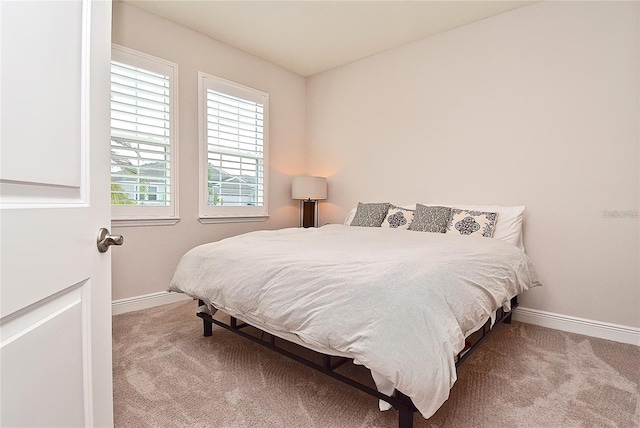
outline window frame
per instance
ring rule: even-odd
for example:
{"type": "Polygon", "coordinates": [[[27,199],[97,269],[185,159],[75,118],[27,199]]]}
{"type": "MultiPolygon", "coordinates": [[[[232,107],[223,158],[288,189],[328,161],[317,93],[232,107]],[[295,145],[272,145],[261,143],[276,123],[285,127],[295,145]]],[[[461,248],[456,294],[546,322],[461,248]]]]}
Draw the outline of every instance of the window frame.
{"type": "Polygon", "coordinates": [[[167,60],[116,44],[112,44],[111,60],[164,75],[169,78],[169,167],[170,174],[169,185],[169,205],[165,206],[111,205],[112,224],[119,226],[173,225],[179,221],[178,174],[178,104],[178,64],[167,60]]]}
{"type": "Polygon", "coordinates": [[[199,222],[204,223],[217,223],[263,221],[268,218],[269,158],[269,94],[265,92],[212,75],[198,70],[198,122],[199,144],[199,222]],[[208,118],[207,109],[207,89],[261,104],[263,109],[262,167],[263,171],[262,184],[263,206],[208,206],[209,193],[208,188],[208,147],[207,122],[208,118]]]}

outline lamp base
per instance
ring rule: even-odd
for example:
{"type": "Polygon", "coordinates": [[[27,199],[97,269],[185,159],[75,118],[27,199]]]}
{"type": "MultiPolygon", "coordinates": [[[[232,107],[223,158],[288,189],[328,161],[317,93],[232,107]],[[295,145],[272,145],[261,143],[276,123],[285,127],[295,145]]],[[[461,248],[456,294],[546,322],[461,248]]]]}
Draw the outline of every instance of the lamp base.
{"type": "Polygon", "coordinates": [[[301,213],[301,225],[303,228],[316,227],[316,218],[317,202],[314,200],[305,200],[301,202],[302,206],[301,213]]]}

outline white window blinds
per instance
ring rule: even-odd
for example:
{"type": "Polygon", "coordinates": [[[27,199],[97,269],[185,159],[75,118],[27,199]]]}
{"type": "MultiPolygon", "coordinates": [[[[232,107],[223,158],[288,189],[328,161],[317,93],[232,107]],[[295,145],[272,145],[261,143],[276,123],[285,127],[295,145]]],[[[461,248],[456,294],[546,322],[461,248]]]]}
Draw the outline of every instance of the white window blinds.
{"type": "Polygon", "coordinates": [[[209,195],[208,205],[246,206],[262,206],[264,202],[263,188],[264,180],[263,153],[263,105],[250,101],[211,90],[207,90],[207,152],[208,174],[207,186],[209,195]]]}
{"type": "Polygon", "coordinates": [[[268,94],[200,72],[201,104],[200,108],[201,128],[201,152],[203,156],[201,217],[248,217],[267,216],[267,154],[268,94]]]}
{"type": "Polygon", "coordinates": [[[112,222],[120,226],[163,225],[175,224],[179,220],[178,213],[177,181],[178,177],[178,141],[177,137],[178,99],[177,89],[178,65],[160,58],[114,44],[112,48],[111,77],[111,190],[112,222]]]}
{"type": "Polygon", "coordinates": [[[113,61],[111,65],[111,185],[112,205],[129,205],[168,206],[171,201],[171,161],[169,76],[156,73],[126,64],[113,61]]]}

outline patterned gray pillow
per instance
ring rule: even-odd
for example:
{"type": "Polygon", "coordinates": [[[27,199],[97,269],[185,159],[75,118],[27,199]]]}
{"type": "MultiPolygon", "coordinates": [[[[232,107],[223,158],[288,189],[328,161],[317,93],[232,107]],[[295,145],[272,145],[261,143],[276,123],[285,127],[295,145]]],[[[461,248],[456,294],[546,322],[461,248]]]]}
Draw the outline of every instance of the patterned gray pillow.
{"type": "Polygon", "coordinates": [[[357,208],[356,213],[350,224],[351,226],[372,227],[380,227],[386,216],[389,208],[389,203],[360,203],[359,201],[357,208]]]}
{"type": "Polygon", "coordinates": [[[417,203],[414,218],[409,227],[409,230],[415,231],[439,233],[444,233],[446,232],[452,209],[450,207],[436,206],[427,206],[417,203]]]}

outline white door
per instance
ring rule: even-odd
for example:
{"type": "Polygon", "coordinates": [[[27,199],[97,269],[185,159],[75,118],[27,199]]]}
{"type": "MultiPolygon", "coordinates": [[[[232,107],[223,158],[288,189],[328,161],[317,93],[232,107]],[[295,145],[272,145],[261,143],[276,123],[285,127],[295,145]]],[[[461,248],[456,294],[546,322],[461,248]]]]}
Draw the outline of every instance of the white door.
{"type": "Polygon", "coordinates": [[[95,245],[99,227],[109,227],[109,82],[111,2],[90,0],[46,1],[0,1],[0,282],[0,427],[112,426],[111,323],[110,253],[99,253],[95,245]]]}

